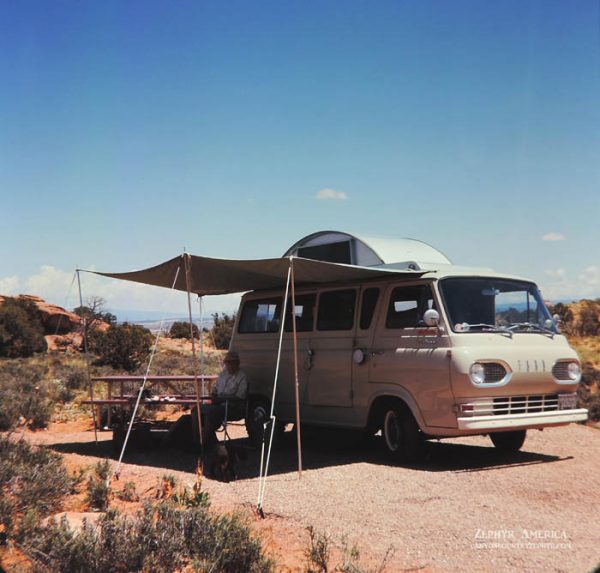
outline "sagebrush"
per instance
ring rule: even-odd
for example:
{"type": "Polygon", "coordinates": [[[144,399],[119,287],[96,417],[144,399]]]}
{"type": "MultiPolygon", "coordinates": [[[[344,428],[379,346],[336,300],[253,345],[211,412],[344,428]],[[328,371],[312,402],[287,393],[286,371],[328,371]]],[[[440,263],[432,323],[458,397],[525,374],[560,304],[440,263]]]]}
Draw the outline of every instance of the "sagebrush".
{"type": "Polygon", "coordinates": [[[109,365],[116,369],[121,369],[131,373],[147,360],[154,339],[149,330],[139,325],[124,323],[119,325],[113,324],[105,331],[91,331],[89,339],[90,350],[97,356],[96,363],[100,365],[109,365]]]}

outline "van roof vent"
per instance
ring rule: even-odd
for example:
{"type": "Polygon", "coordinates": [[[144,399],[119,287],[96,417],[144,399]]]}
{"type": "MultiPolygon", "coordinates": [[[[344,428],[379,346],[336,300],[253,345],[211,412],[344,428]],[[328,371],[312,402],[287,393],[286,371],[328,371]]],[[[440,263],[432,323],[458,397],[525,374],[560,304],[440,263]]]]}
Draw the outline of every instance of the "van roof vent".
{"type": "Polygon", "coordinates": [[[424,267],[435,267],[441,265],[448,265],[452,262],[442,253],[433,247],[419,240],[406,238],[400,239],[395,239],[372,237],[361,237],[347,233],[335,231],[321,231],[309,235],[292,245],[283,256],[297,256],[322,261],[349,264],[360,266],[382,266],[418,270],[424,267]]]}

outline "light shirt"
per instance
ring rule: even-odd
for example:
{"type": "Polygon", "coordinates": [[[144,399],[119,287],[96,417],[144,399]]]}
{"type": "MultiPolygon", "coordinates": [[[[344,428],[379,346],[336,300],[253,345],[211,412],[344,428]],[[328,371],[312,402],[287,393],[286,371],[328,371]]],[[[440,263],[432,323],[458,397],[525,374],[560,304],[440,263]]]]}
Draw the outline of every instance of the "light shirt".
{"type": "Polygon", "coordinates": [[[226,368],[220,373],[213,391],[213,395],[220,398],[233,397],[243,399],[247,398],[248,383],[245,373],[241,370],[239,370],[233,374],[230,374],[226,368]]]}

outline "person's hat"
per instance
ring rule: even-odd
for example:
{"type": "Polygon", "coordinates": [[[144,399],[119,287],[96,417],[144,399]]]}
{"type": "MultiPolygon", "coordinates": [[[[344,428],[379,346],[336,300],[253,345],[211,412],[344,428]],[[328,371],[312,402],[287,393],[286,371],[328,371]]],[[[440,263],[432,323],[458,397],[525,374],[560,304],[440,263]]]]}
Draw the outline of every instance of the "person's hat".
{"type": "Polygon", "coordinates": [[[225,354],[224,362],[238,362],[240,361],[239,356],[239,354],[235,351],[228,351],[226,355],[225,354]]]}

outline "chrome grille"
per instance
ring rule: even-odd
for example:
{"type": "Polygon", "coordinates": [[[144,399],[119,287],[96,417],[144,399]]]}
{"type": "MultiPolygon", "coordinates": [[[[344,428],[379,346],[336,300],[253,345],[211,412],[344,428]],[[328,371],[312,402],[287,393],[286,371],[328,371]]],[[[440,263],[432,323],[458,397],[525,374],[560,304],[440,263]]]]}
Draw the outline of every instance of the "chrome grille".
{"type": "Polygon", "coordinates": [[[461,415],[474,416],[499,415],[533,413],[554,411],[558,410],[558,394],[550,394],[548,395],[516,396],[512,396],[478,399],[473,402],[460,405],[461,415]]]}
{"type": "Polygon", "coordinates": [[[568,369],[569,361],[564,361],[555,363],[552,369],[552,373],[556,380],[563,380],[567,381],[572,379],[569,375],[568,369]]]}
{"type": "Polygon", "coordinates": [[[485,374],[485,383],[493,383],[500,382],[506,375],[506,370],[502,364],[496,363],[483,363],[485,374]]]}

